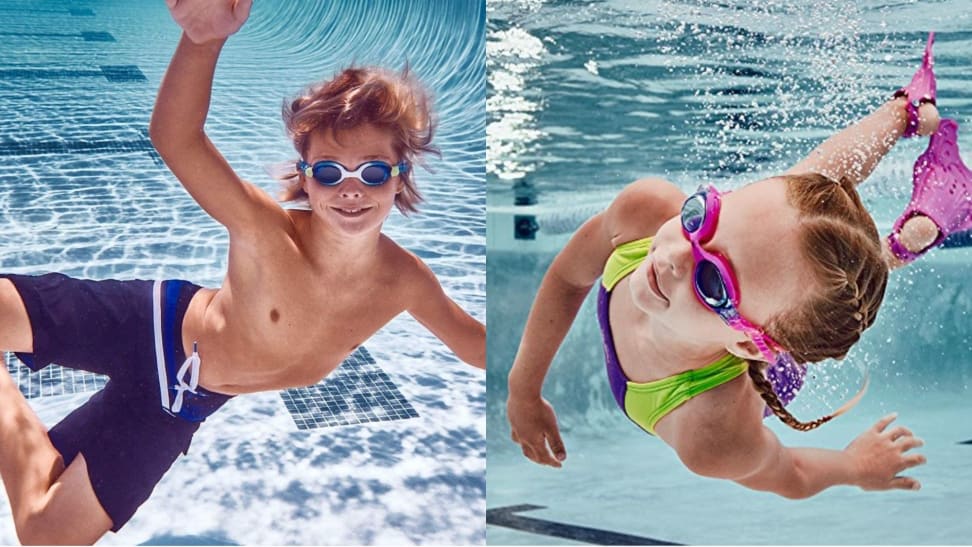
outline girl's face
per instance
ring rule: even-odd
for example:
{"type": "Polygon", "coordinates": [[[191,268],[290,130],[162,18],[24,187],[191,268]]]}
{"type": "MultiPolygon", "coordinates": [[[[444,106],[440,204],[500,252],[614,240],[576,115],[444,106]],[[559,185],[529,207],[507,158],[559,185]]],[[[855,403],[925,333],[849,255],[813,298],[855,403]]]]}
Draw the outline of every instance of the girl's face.
{"type": "MultiPolygon", "coordinates": [[[[798,211],[786,201],[786,184],[780,179],[766,179],[722,196],[721,211],[713,238],[701,245],[707,250],[719,253],[729,261],[737,279],[740,298],[739,312],[757,326],[764,327],[772,317],[799,304],[812,285],[809,267],[800,250],[797,235],[799,227],[798,211]]],[[[682,231],[679,216],[664,223],[656,234],[652,248],[647,258],[632,275],[629,285],[635,305],[676,338],[686,339],[697,345],[717,345],[740,357],[766,360],[746,335],[730,327],[715,313],[699,301],[694,288],[695,264],[691,244],[682,231]]]]}
{"type": "MultiPolygon", "coordinates": [[[[356,177],[349,176],[335,186],[326,186],[301,173],[301,186],[309,197],[309,203],[315,215],[329,227],[347,235],[356,235],[378,231],[391,210],[396,194],[402,190],[403,184],[399,176],[391,177],[379,186],[368,186],[356,177]]],[[[311,165],[324,160],[338,162],[350,172],[365,162],[379,160],[394,166],[401,160],[394,151],[392,135],[370,124],[366,124],[336,133],[330,130],[317,132],[309,137],[305,161],[311,165]]]]}

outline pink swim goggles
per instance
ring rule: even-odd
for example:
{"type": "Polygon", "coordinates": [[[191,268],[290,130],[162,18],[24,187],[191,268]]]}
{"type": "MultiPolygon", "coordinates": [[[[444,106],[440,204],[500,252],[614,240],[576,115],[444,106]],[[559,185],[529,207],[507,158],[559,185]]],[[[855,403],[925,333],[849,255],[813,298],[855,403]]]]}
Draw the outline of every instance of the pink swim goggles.
{"type": "Polygon", "coordinates": [[[754,342],[769,363],[775,362],[778,352],[784,351],[782,347],[768,336],[764,331],[739,313],[739,286],[729,262],[726,258],[717,253],[707,251],[701,246],[713,237],[717,226],[721,207],[720,193],[710,184],[687,198],[681,209],[681,223],[683,234],[691,242],[695,266],[693,283],[696,295],[703,305],[717,314],[732,328],[745,334],[754,342]]]}

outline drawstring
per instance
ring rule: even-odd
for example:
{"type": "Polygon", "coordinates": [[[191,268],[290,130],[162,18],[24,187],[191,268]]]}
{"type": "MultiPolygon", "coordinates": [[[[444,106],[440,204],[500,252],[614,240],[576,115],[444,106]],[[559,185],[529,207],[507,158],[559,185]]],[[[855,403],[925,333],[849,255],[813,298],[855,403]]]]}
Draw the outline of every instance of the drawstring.
{"type": "Polygon", "coordinates": [[[197,342],[194,341],[192,355],[188,357],[177,372],[178,385],[175,386],[176,391],[176,395],[171,407],[171,411],[176,414],[180,412],[183,401],[185,391],[195,394],[198,383],[199,372],[201,361],[197,349],[197,342]],[[190,378],[187,384],[185,378],[187,372],[190,372],[190,378]]]}

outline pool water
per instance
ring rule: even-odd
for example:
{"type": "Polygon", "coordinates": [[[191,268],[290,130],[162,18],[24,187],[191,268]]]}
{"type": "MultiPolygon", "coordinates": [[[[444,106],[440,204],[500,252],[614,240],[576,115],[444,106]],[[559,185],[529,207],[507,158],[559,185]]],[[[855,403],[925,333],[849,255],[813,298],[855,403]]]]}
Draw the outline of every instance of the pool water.
{"type": "MultiPolygon", "coordinates": [[[[182,278],[207,286],[218,286],[226,269],[227,233],[195,204],[153,151],[145,133],[157,89],[180,34],[163,3],[90,0],[69,5],[52,1],[0,0],[0,219],[0,258],[7,273],[59,272],[89,278],[182,278]]],[[[366,343],[368,350],[420,417],[400,421],[299,431],[277,392],[236,397],[199,430],[188,456],[178,461],[122,532],[105,536],[101,544],[171,543],[278,544],[482,543],[484,539],[485,481],[485,378],[460,360],[410,316],[402,315],[366,343]]],[[[443,152],[415,177],[428,202],[409,219],[393,212],[384,232],[428,263],[452,298],[482,322],[485,318],[485,126],[484,5],[480,2],[412,2],[407,5],[389,1],[328,3],[255,3],[248,23],[226,44],[217,69],[207,132],[240,175],[274,195],[278,184],[267,175],[267,167],[296,157],[280,122],[280,106],[307,85],[354,63],[411,68],[433,93],[439,123],[436,143],[443,152]]],[[[79,394],[31,401],[41,418],[50,426],[87,398],[79,394]]],[[[0,502],[0,543],[16,543],[8,502],[0,502]]]]}
{"type": "MultiPolygon", "coordinates": [[[[530,463],[510,439],[505,413],[506,381],[534,295],[549,264],[577,226],[607,205],[623,186],[640,177],[663,176],[690,193],[702,180],[728,189],[784,171],[835,130],[874,108],[909,79],[918,64],[928,30],[937,31],[935,53],[940,112],[960,122],[959,144],[967,163],[972,164],[971,16],[961,3],[813,2],[609,1],[597,2],[511,0],[490,2],[487,22],[488,108],[487,195],[488,213],[488,508],[529,504],[543,506],[521,516],[671,542],[694,544],[967,544],[972,528],[965,516],[972,501],[972,474],[966,464],[972,452],[969,403],[972,378],[970,318],[972,297],[967,280],[972,251],[963,247],[935,250],[912,266],[892,274],[879,318],[843,363],[829,362],[813,367],[806,387],[789,408],[804,421],[831,411],[856,392],[867,374],[871,385],[861,405],[814,432],[799,433],[770,417],[766,422],[786,444],[839,449],[892,410],[924,441],[928,464],[912,471],[924,486],[919,492],[865,493],[850,487],[833,488],[809,500],[795,501],[690,474],[665,444],[642,433],[617,408],[606,380],[593,294],[588,297],[549,372],[543,392],[557,412],[569,455],[562,470],[530,463]]],[[[901,142],[859,189],[881,232],[886,234],[910,196],[912,163],[927,141],[901,142]]],[[[488,544],[565,544],[563,538],[488,525],[488,544]]]]}

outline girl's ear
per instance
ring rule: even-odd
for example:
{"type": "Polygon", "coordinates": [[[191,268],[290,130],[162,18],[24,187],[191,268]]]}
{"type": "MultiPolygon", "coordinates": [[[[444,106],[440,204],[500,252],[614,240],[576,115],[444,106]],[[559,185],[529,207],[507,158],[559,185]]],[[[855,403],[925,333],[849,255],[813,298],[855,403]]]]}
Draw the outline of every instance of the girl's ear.
{"type": "Polygon", "coordinates": [[[764,360],[764,356],[757,346],[752,341],[747,338],[747,339],[742,340],[731,343],[725,348],[728,352],[738,357],[749,360],[764,360]]]}

